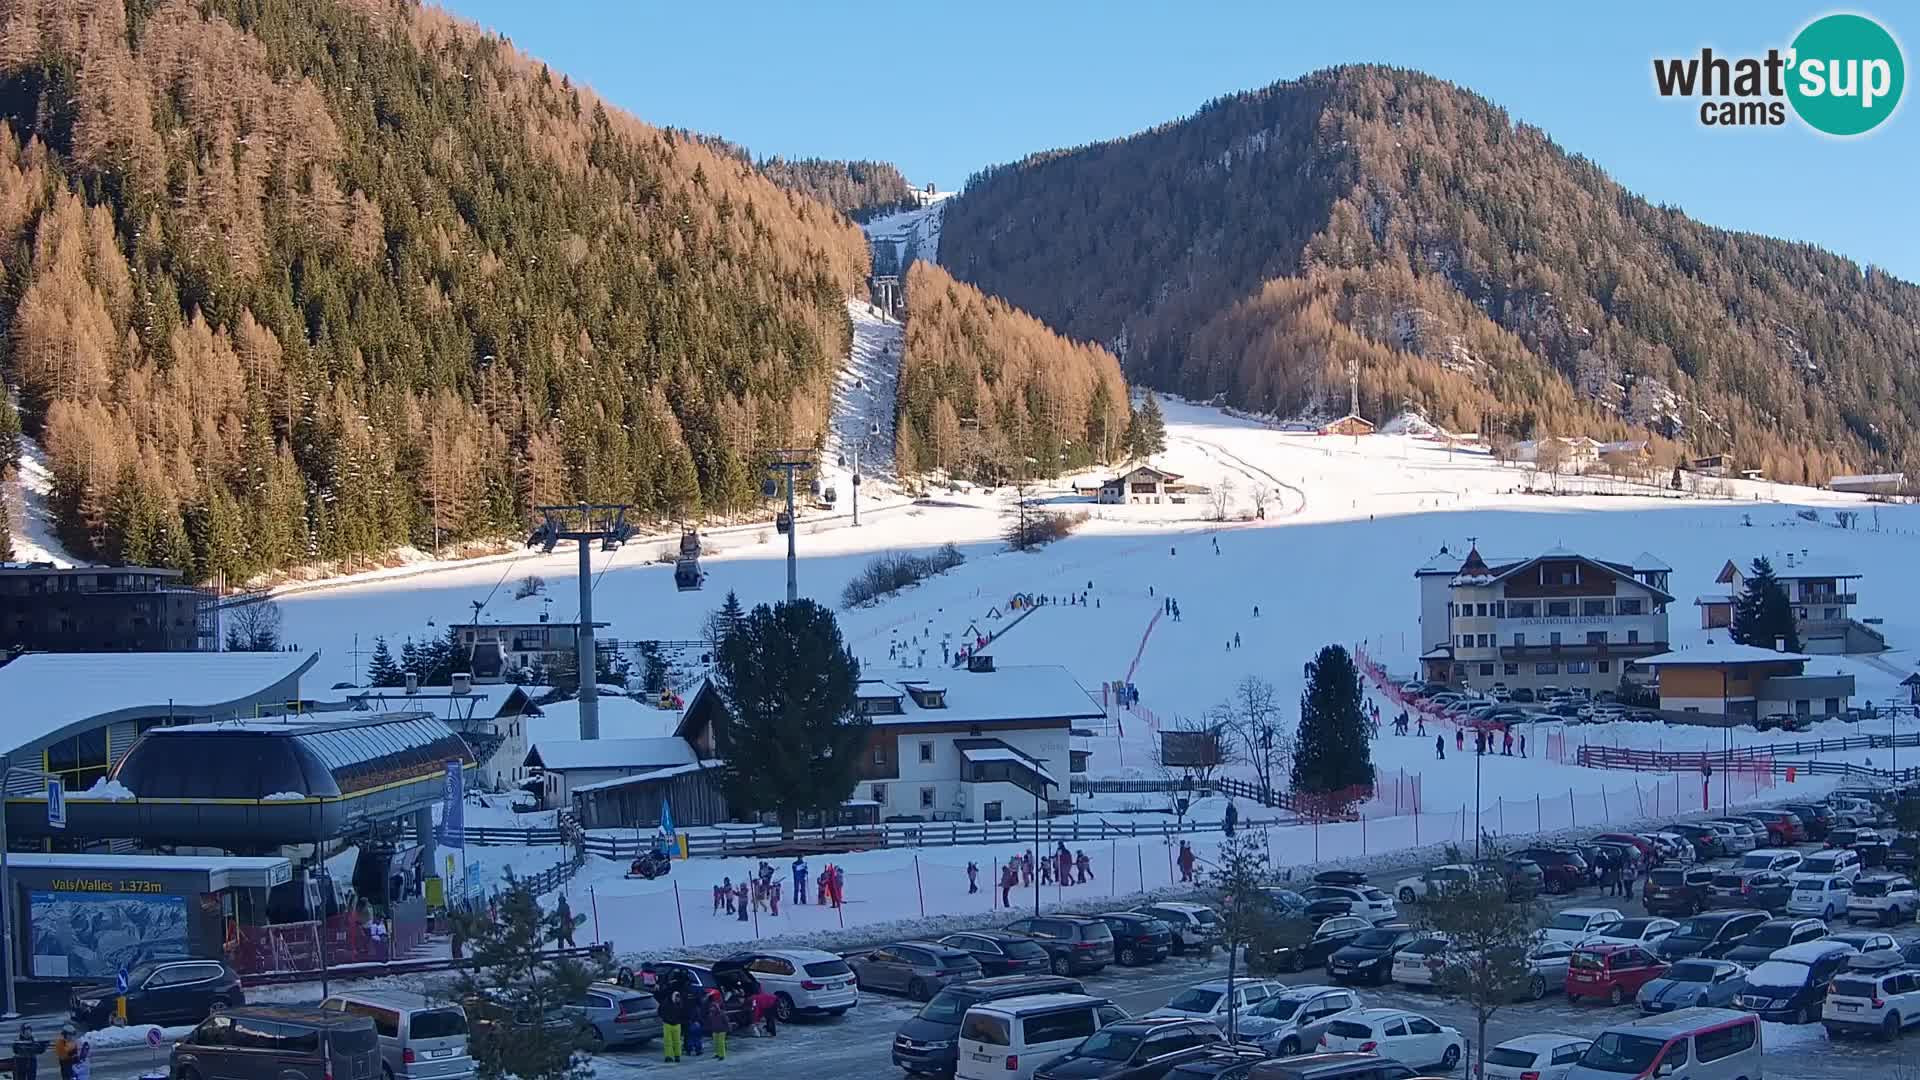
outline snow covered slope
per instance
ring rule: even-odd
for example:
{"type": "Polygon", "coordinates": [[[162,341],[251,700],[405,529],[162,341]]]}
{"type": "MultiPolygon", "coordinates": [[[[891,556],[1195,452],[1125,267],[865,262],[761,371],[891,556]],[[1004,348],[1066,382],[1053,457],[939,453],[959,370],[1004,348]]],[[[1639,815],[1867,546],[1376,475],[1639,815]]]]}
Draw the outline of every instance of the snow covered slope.
{"type": "Polygon", "coordinates": [[[49,503],[52,481],[49,465],[43,449],[32,439],[22,436],[18,476],[0,487],[0,498],[6,498],[10,515],[15,560],[22,562],[51,562],[60,567],[74,566],[79,562],[63,546],[57,536],[49,503]]]}
{"type": "Polygon", "coordinates": [[[835,386],[832,428],[828,434],[826,464],[822,484],[834,483],[842,501],[851,494],[850,478],[857,450],[860,469],[867,484],[892,481],[898,383],[904,326],[880,308],[862,300],[848,299],[847,306],[854,333],[848,361],[835,386]]]}
{"type": "Polygon", "coordinates": [[[925,196],[923,205],[874,218],[862,225],[871,244],[891,252],[898,272],[903,273],[910,262],[917,259],[938,263],[938,250],[945,203],[954,193],[940,192],[925,196]]]}

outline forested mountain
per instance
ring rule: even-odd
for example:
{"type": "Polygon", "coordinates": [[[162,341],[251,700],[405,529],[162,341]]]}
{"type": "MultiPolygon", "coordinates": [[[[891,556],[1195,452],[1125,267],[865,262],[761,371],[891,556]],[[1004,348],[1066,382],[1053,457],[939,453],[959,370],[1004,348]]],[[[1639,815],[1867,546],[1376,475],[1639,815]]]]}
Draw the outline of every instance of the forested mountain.
{"type": "Polygon", "coordinates": [[[901,473],[944,470],[953,475],[996,482],[1021,475],[1046,476],[1121,456],[1129,413],[1127,388],[1115,357],[1105,349],[1065,339],[1035,318],[954,278],[932,263],[913,262],[905,275],[906,318],[899,391],[896,463],[901,473]]]}
{"type": "Polygon", "coordinates": [[[517,528],[533,503],[584,498],[631,501],[655,516],[737,508],[757,498],[756,448],[816,443],[829,416],[831,384],[849,345],[844,298],[863,291],[868,251],[858,231],[824,205],[780,189],[749,165],[620,113],[495,37],[409,0],[0,0],[0,329],[0,373],[20,391],[25,423],[51,454],[62,539],[83,556],[181,566],[200,578],[517,528]]]}
{"type": "Polygon", "coordinates": [[[774,157],[760,161],[758,168],[778,185],[826,203],[857,221],[865,221],[875,216],[919,205],[912,187],[895,166],[889,163],[863,160],[839,161],[816,159],[790,160],[774,157]]]}
{"type": "Polygon", "coordinates": [[[1344,412],[1348,361],[1358,360],[1365,410],[1378,418],[1410,404],[1450,427],[1525,436],[1651,429],[1791,481],[1874,464],[1920,465],[1920,288],[1811,246],[1712,228],[1628,193],[1598,168],[1473,93],[1413,71],[1346,66],[1211,102],[1191,117],[1121,140],[1043,154],[980,173],[946,209],[940,260],[956,275],[1027,309],[1067,335],[1112,343],[1132,376],[1168,390],[1283,414],[1344,412]]]}

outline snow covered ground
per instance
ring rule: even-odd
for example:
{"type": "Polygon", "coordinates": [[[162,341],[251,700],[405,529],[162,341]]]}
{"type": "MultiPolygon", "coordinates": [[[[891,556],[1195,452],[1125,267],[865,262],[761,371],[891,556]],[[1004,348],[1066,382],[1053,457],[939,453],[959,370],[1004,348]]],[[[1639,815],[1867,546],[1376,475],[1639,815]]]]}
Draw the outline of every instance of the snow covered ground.
{"type": "MultiPolygon", "coordinates": [[[[1265,520],[1211,523],[1208,500],[1144,507],[1091,506],[1062,482],[1045,498],[1092,515],[1078,535],[1035,553],[1003,551],[1004,507],[996,493],[955,494],[863,514],[863,528],[802,518],[800,590],[835,607],[842,587],[875,553],[959,544],[968,562],[880,604],[840,612],[843,635],[863,663],[940,666],[944,647],[1005,626],[1005,600],[1016,591],[1087,602],[1044,605],[990,647],[1000,664],[1064,664],[1098,700],[1103,682],[1130,678],[1142,694],[1139,713],[1118,713],[1085,743],[1095,776],[1151,775],[1152,721],[1204,713],[1250,673],[1272,681],[1288,714],[1301,689],[1301,664],[1327,642],[1361,645],[1393,671],[1409,673],[1419,646],[1414,570],[1444,544],[1512,555],[1559,545],[1618,560],[1648,550],[1674,566],[1670,634],[1677,647],[1706,642],[1690,597],[1707,591],[1723,562],[1791,551],[1850,559],[1863,573],[1861,615],[1879,617],[1896,651],[1876,658],[1817,658],[1809,670],[1853,672],[1861,701],[1893,698],[1920,635],[1920,582],[1909,571],[1920,544],[1920,512],[1808,489],[1730,481],[1723,499],[1687,499],[1601,480],[1590,494],[1524,495],[1525,472],[1411,434],[1339,439],[1292,432],[1202,406],[1167,401],[1169,449],[1155,462],[1204,485],[1229,484],[1230,517],[1249,514],[1260,490],[1265,520]],[[1833,509],[1862,509],[1861,529],[1836,528],[1833,509]],[[1178,600],[1182,618],[1165,617],[1166,597],[1178,600]]],[[[1416,860],[1447,839],[1471,841],[1473,826],[1511,835],[1673,815],[1701,801],[1696,779],[1582,769],[1569,764],[1582,741],[1656,748],[1714,748],[1719,731],[1622,724],[1538,729],[1523,760],[1458,754],[1437,761],[1431,739],[1381,737],[1374,762],[1389,774],[1419,777],[1420,813],[1404,803],[1362,823],[1274,827],[1267,835],[1276,862],[1291,868],[1341,857],[1416,860]]],[[[353,635],[399,638],[468,617],[469,601],[491,597],[484,618],[533,619],[546,605],[541,597],[511,600],[511,579],[530,572],[547,578],[554,619],[572,618],[573,555],[563,552],[286,597],[288,639],[328,650],[314,680],[348,677],[353,635]]],[[[849,906],[837,912],[810,906],[761,917],[758,933],[817,934],[920,918],[991,918],[991,878],[1012,845],[873,851],[846,857],[849,906]],[[965,891],[967,862],[980,868],[980,893],[965,891]]],[[[767,528],[713,536],[704,593],[677,593],[668,568],[625,553],[595,554],[596,610],[620,640],[697,638],[702,620],[731,588],[748,604],[777,600],[784,590],[784,539],[767,528]]],[[[625,881],[622,866],[594,859],[573,886],[575,910],[598,912],[601,934],[628,950],[751,939],[756,929],[711,915],[711,886],[752,871],[746,860],[699,860],[656,882],[625,881]]],[[[1168,840],[1131,833],[1159,819],[1125,811],[1155,805],[1155,796],[1091,797],[1077,817],[1097,881],[1056,891],[1055,901],[1112,897],[1173,885],[1168,840]]],[[[1805,735],[1734,733],[1739,745],[1885,732],[1884,721],[1821,724],[1805,735]]],[[[1772,785],[1735,778],[1729,801],[1818,795],[1831,781],[1772,785]]],[[[621,717],[622,734],[654,735],[672,716],[641,707],[621,717]]],[[[550,709],[548,724],[565,731],[574,723],[564,705],[550,709]]],[[[523,855],[476,848],[489,867],[523,855]]],[[[528,852],[526,870],[553,864],[554,852],[528,852]]],[[[1242,805],[1248,826],[1273,812],[1242,805]]],[[[1214,837],[1193,841],[1206,859],[1214,837]]],[[[1864,762],[1871,753],[1823,756],[1864,762]]]]}
{"type": "Polygon", "coordinates": [[[78,562],[64,547],[57,537],[49,502],[53,479],[45,452],[36,441],[23,435],[20,440],[21,453],[16,476],[0,485],[0,499],[5,499],[10,513],[15,560],[21,562],[50,562],[60,567],[74,566],[78,562]]]}
{"type": "Polygon", "coordinates": [[[851,476],[856,457],[863,477],[863,495],[874,496],[876,484],[893,480],[896,405],[904,327],[880,308],[859,299],[846,302],[854,333],[849,359],[836,384],[833,423],[827,439],[823,485],[833,485],[844,502],[852,495],[851,476]]]}
{"type": "Polygon", "coordinates": [[[903,275],[908,264],[916,258],[938,264],[938,252],[945,202],[952,196],[952,192],[938,192],[923,196],[922,205],[871,219],[862,226],[871,243],[891,245],[898,272],[903,275]]]}

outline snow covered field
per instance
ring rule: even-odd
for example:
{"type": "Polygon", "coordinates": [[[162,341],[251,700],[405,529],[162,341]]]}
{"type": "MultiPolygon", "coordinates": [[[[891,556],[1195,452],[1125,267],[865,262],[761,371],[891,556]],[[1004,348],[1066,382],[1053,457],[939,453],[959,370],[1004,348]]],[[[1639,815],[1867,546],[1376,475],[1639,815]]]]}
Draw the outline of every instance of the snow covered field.
{"type": "MultiPolygon", "coordinates": [[[[1151,775],[1149,720],[1203,713],[1249,673],[1272,681],[1288,714],[1301,689],[1301,665],[1324,643],[1361,644],[1392,671],[1410,674],[1418,646],[1414,569],[1444,545],[1518,555],[1559,545],[1613,560],[1649,551],[1673,565],[1670,634],[1677,648],[1707,641],[1690,598],[1707,591],[1723,562],[1792,551],[1847,559],[1862,571],[1860,615],[1879,616],[1895,651],[1876,658],[1817,658],[1809,672],[1852,671],[1857,701],[1894,698],[1920,635],[1920,586],[1908,571],[1920,546],[1920,512],[1808,489],[1733,481],[1722,500],[1674,499],[1660,493],[1523,495],[1524,472],[1408,434],[1353,439],[1290,433],[1206,407],[1167,402],[1169,448],[1155,463],[1206,485],[1230,484],[1233,517],[1250,513],[1256,487],[1265,492],[1266,520],[1213,523],[1204,498],[1177,505],[1122,507],[1084,505],[1063,480],[1048,501],[1093,513],[1080,534],[1036,553],[1007,554],[998,539],[1005,508],[994,493],[948,494],[864,513],[862,527],[801,517],[799,588],[836,609],[841,588],[874,553],[959,544],[967,563],[880,604],[840,612],[848,644],[865,664],[940,666],[942,650],[1004,625],[1005,600],[1018,591],[1088,603],[1044,605],[989,648],[1001,664],[1064,664],[1098,700],[1103,682],[1130,678],[1141,693],[1141,713],[1121,713],[1091,740],[1093,776],[1151,775]],[[1834,509],[1863,509],[1860,530],[1832,525],[1834,509]],[[1166,597],[1179,601],[1180,620],[1164,616],[1166,597]]],[[[351,678],[353,639],[432,634],[486,600],[481,619],[573,618],[574,555],[564,551],[285,598],[288,639],[327,650],[314,681],[351,678]],[[551,598],[512,599],[514,579],[533,572],[547,579],[551,598]]],[[[1491,832],[1515,834],[1665,816],[1700,804],[1695,779],[1599,771],[1567,764],[1581,741],[1664,749],[1718,747],[1719,731],[1619,723],[1538,731],[1526,759],[1493,756],[1479,763],[1479,822],[1491,832]]],[[[784,588],[784,540],[770,528],[713,535],[705,592],[677,593],[668,568],[630,551],[595,555],[595,609],[619,639],[690,639],[730,588],[749,604],[778,600],[784,588]]],[[[763,917],[758,933],[820,933],[927,916],[992,915],[992,876],[1011,846],[874,851],[846,857],[849,905],[840,912],[810,906],[763,917]],[[980,893],[965,891],[966,862],[980,867],[980,893]]],[[[1377,766],[1420,776],[1422,810],[1343,825],[1275,827],[1268,836],[1276,864],[1295,866],[1341,857],[1411,859],[1447,839],[1471,841],[1476,798],[1473,754],[1435,760],[1431,739],[1385,736],[1374,745],[1377,766]]],[[[711,915],[710,886],[751,871],[745,860],[700,860],[657,882],[625,881],[621,866],[594,861],[573,887],[575,910],[597,912],[601,934],[629,950],[752,939],[755,927],[711,915]]],[[[1082,814],[1084,846],[1095,863],[1096,882],[1056,891],[1055,901],[1116,896],[1173,884],[1167,840],[1123,835],[1137,819],[1119,808],[1153,803],[1155,796],[1102,796],[1082,814]]],[[[1886,732],[1884,721],[1822,724],[1806,735],[1735,733],[1738,745],[1886,732]]],[[[1770,787],[1736,779],[1732,800],[1819,794],[1830,782],[1770,787]]],[[[654,734],[671,716],[640,708],[620,721],[635,735],[654,734]]],[[[512,857],[502,849],[476,849],[490,863],[512,857]]],[[[1243,804],[1244,819],[1270,818],[1273,812],[1243,804]]],[[[563,704],[546,726],[571,726],[563,704]]],[[[1215,839],[1202,835],[1194,846],[1205,859],[1215,839]]],[[[1863,762],[1871,753],[1828,756],[1863,762]]]]}

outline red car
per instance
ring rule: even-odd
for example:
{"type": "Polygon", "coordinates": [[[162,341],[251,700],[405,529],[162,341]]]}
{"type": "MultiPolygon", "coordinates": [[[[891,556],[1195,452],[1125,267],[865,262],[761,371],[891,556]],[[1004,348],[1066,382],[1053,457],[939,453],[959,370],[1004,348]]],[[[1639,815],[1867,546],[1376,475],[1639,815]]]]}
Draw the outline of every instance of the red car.
{"type": "Polygon", "coordinates": [[[1746,819],[1757,819],[1766,825],[1770,841],[1776,846],[1787,846],[1799,843],[1807,839],[1803,826],[1797,815],[1785,810],[1762,810],[1743,815],[1746,819]]]}
{"type": "Polygon", "coordinates": [[[1614,1005],[1633,999],[1644,984],[1664,974],[1669,966],[1643,947],[1633,945],[1610,944],[1581,946],[1571,954],[1564,990],[1570,1000],[1581,998],[1602,998],[1614,1005]]]}
{"type": "Polygon", "coordinates": [[[1651,866],[1659,861],[1658,854],[1652,843],[1636,835],[1620,833],[1605,833],[1590,838],[1595,843],[1611,843],[1631,846],[1640,853],[1640,865],[1644,867],[1651,866]]]}

